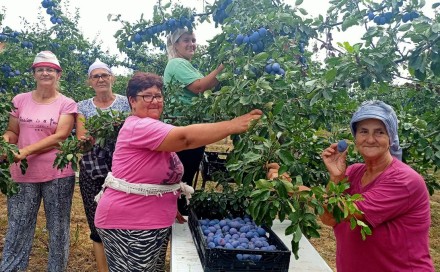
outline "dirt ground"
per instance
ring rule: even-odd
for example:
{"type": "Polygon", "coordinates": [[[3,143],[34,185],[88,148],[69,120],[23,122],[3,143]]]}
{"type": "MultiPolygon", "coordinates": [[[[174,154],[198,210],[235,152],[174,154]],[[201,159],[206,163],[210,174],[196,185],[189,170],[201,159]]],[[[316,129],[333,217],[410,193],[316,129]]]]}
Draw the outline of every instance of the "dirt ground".
{"type": "MultiPolygon", "coordinates": [[[[91,272],[97,269],[95,264],[91,241],[89,239],[89,230],[84,212],[78,184],[76,184],[73,201],[71,217],[71,240],[70,253],[68,267],[68,272],[91,272]]],[[[45,271],[47,260],[48,249],[47,242],[47,231],[45,228],[45,220],[43,208],[40,208],[35,235],[33,248],[31,253],[28,272],[41,272],[45,271]]],[[[440,193],[438,190],[431,198],[431,206],[432,222],[430,232],[430,245],[431,255],[434,261],[436,271],[440,271],[440,193]]],[[[310,241],[332,269],[336,272],[335,265],[335,239],[331,228],[323,225],[320,231],[321,238],[313,239],[310,241]]],[[[3,249],[4,241],[7,225],[6,197],[0,193],[0,255],[3,249]]],[[[220,147],[229,142],[218,142],[219,146],[211,145],[209,151],[227,151],[220,147]]]]}

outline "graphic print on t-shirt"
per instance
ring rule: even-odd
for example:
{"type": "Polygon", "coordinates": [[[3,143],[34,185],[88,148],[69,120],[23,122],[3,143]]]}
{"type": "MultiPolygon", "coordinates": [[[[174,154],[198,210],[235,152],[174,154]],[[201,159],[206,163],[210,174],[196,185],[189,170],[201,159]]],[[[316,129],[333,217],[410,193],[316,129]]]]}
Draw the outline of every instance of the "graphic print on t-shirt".
{"type": "Polygon", "coordinates": [[[172,152],[170,158],[169,168],[167,174],[167,178],[162,181],[161,184],[165,185],[170,184],[176,184],[180,182],[183,175],[183,165],[175,152],[172,152]]]}
{"type": "Polygon", "coordinates": [[[29,128],[29,129],[33,129],[35,131],[43,131],[47,129],[51,129],[51,130],[57,127],[58,122],[54,118],[50,118],[41,120],[38,118],[34,120],[30,117],[19,116],[19,121],[29,128]]]}

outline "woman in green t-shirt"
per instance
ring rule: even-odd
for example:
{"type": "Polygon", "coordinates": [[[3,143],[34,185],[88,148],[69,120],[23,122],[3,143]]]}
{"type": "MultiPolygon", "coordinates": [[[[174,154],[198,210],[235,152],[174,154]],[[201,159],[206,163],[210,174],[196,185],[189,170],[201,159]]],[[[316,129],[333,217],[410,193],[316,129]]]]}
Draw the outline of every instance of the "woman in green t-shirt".
{"type": "MultiPolygon", "coordinates": [[[[165,85],[176,84],[184,86],[176,98],[184,105],[190,105],[192,98],[200,94],[217,86],[219,82],[216,77],[224,68],[223,63],[205,77],[190,63],[195,53],[196,47],[196,39],[194,33],[185,28],[179,28],[168,36],[167,43],[168,62],[164,72],[164,81],[165,85]]],[[[181,151],[177,153],[184,167],[184,173],[182,181],[192,186],[193,180],[203,156],[205,147],[202,147],[194,149],[181,151]]],[[[183,215],[187,214],[186,200],[181,198],[178,204],[179,212],[183,215]]]]}

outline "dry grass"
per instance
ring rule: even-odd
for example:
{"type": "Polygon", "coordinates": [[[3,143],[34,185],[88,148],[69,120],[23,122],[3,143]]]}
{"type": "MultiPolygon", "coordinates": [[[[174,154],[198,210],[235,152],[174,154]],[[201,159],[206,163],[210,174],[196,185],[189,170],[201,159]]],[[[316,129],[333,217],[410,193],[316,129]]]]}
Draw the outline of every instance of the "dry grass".
{"type": "MultiPolygon", "coordinates": [[[[96,271],[96,267],[92,250],[92,245],[89,239],[89,231],[84,212],[78,184],[76,185],[74,195],[71,219],[71,243],[68,270],[70,272],[89,272],[96,271]]],[[[38,217],[37,226],[28,271],[36,272],[45,271],[47,260],[48,249],[47,244],[47,232],[45,228],[45,219],[43,210],[41,207],[38,217]]],[[[431,255],[434,261],[436,271],[440,271],[440,192],[436,192],[431,198],[432,226],[430,230],[430,241],[431,255]]],[[[323,226],[320,232],[322,238],[316,239],[312,239],[311,242],[333,270],[335,270],[335,241],[331,227],[323,226]]],[[[3,249],[5,235],[7,226],[6,197],[0,193],[0,254],[3,249]]],[[[215,151],[227,151],[221,146],[229,142],[221,141],[216,145],[210,146],[208,150],[215,151]]]]}

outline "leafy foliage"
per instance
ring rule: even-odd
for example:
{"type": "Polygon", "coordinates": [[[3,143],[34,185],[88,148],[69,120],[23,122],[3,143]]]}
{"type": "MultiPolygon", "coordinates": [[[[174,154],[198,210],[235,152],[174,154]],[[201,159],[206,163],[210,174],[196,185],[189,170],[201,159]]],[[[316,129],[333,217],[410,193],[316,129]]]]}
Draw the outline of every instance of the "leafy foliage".
{"type": "Polygon", "coordinates": [[[87,131],[85,138],[80,140],[73,136],[70,137],[61,143],[54,162],[53,166],[59,169],[63,169],[71,163],[72,170],[79,171],[79,162],[83,154],[91,150],[94,144],[104,148],[111,146],[113,151],[119,131],[128,115],[128,113],[110,109],[104,111],[97,108],[98,114],[84,120],[85,127],[87,131]]]}
{"type": "MultiPolygon", "coordinates": [[[[19,153],[17,146],[9,143],[5,142],[3,138],[0,138],[0,153],[4,158],[0,157],[0,189],[2,193],[8,196],[13,195],[18,192],[18,185],[12,180],[11,175],[9,171],[10,166],[14,163],[15,154],[19,153]]],[[[27,167],[27,161],[28,160],[24,159],[20,161],[20,168],[23,175],[26,171],[27,167]]]]}
{"type": "MultiPolygon", "coordinates": [[[[317,234],[316,214],[321,214],[325,205],[340,219],[349,217],[353,226],[358,226],[362,236],[369,235],[369,230],[349,215],[357,212],[352,204],[360,199],[356,196],[343,195],[346,185],[340,184],[325,191],[323,186],[329,178],[319,155],[326,146],[341,139],[348,139],[348,164],[361,160],[359,154],[351,147],[352,137],[348,126],[351,115],[363,100],[380,99],[394,107],[399,117],[399,133],[404,161],[423,175],[431,194],[440,187],[436,175],[440,166],[439,87],[440,61],[440,17],[437,10],[438,4],[433,4],[434,16],[430,17],[422,11],[426,1],[420,0],[355,1],[331,0],[327,14],[311,18],[298,0],[289,5],[280,0],[219,0],[207,5],[204,14],[196,14],[192,9],[159,1],[153,8],[152,20],[139,19],[134,24],[123,20],[120,15],[109,15],[109,20],[120,22],[123,26],[115,33],[119,50],[127,56],[124,61],[116,61],[116,57],[103,54],[98,43],[86,41],[76,27],[79,15],[65,15],[59,1],[45,0],[44,8],[53,10],[54,24],[49,28],[43,22],[20,33],[1,24],[4,14],[0,14],[0,42],[6,42],[4,53],[0,53],[0,119],[2,126],[6,125],[12,94],[31,90],[34,86],[28,66],[38,51],[50,49],[59,57],[64,70],[61,85],[62,91],[78,101],[91,96],[84,86],[87,68],[97,57],[113,66],[121,65],[134,70],[143,70],[163,74],[166,61],[164,37],[178,27],[185,26],[195,30],[200,24],[213,22],[222,32],[210,40],[208,47],[201,47],[193,63],[202,73],[208,73],[221,62],[227,67],[220,76],[221,87],[194,98],[190,107],[183,107],[174,97],[180,86],[169,86],[165,91],[165,119],[179,125],[227,119],[245,113],[254,108],[261,108],[265,116],[245,134],[233,135],[234,150],[227,157],[228,177],[218,177],[220,182],[232,179],[238,183],[232,191],[224,187],[224,193],[200,192],[199,197],[194,197],[194,204],[206,207],[216,204],[220,212],[237,211],[227,203],[233,202],[246,208],[256,221],[270,223],[275,217],[291,219],[292,224],[285,232],[294,234],[293,248],[296,253],[300,234],[315,238],[317,234]],[[277,161],[294,179],[294,184],[290,185],[280,180],[266,181],[264,164],[277,161]],[[333,42],[333,34],[354,29],[362,34],[362,41],[353,44],[347,41],[333,42]],[[312,192],[296,192],[299,183],[312,187],[312,192]]],[[[115,137],[112,117],[105,117],[88,128],[99,144],[115,137]]],[[[78,151],[74,138],[63,144],[63,154],[74,160],[78,151]]],[[[126,79],[121,78],[115,91],[123,92],[126,79]]]]}

